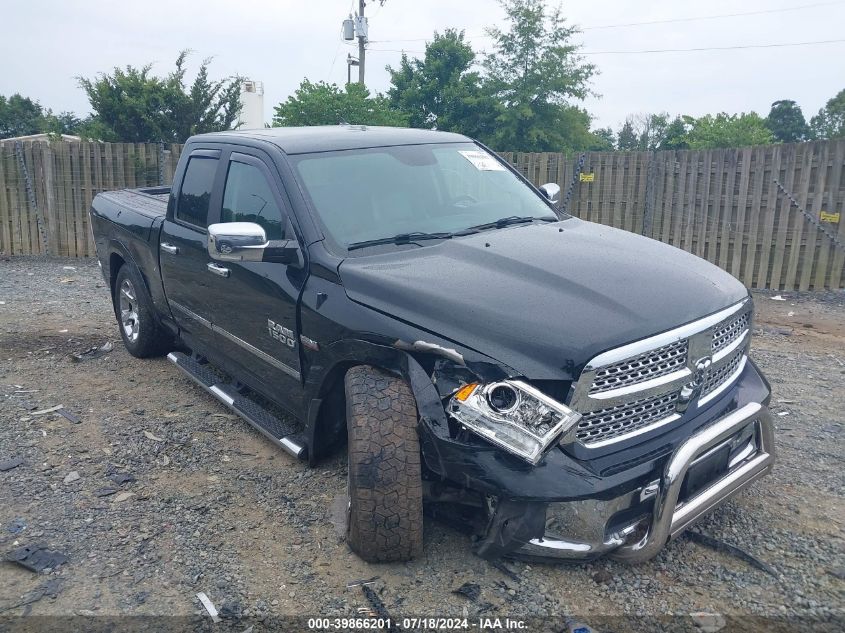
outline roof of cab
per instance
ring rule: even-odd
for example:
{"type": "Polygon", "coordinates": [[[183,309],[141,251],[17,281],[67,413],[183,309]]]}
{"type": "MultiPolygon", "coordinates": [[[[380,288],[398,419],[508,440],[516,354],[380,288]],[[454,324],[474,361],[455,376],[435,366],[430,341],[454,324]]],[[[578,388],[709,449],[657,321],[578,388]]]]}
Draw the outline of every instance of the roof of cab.
{"type": "Polygon", "coordinates": [[[287,154],[294,154],[415,144],[467,142],[471,139],[459,134],[422,129],[350,125],[341,124],[333,126],[293,127],[278,127],[261,129],[225,131],[195,136],[188,140],[218,140],[251,139],[264,141],[274,144],[287,154]]]}

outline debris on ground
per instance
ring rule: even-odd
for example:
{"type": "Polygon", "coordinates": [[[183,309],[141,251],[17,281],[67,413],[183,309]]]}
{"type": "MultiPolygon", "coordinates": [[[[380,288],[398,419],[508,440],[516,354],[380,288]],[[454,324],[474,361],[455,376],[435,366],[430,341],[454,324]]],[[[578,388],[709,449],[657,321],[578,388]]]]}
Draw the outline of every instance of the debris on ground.
{"type": "Polygon", "coordinates": [[[81,419],[75,415],[63,408],[57,410],[58,415],[62,416],[73,424],[81,424],[81,419]]]}
{"type": "Polygon", "coordinates": [[[6,529],[9,533],[16,534],[22,531],[26,528],[26,521],[22,518],[18,517],[9,522],[9,524],[6,529]]]}
{"type": "Polygon", "coordinates": [[[501,560],[495,560],[491,561],[491,565],[500,571],[512,580],[516,582],[521,582],[520,578],[515,572],[505,565],[501,560]]]}
{"type": "Polygon", "coordinates": [[[95,490],[94,495],[97,497],[104,497],[109,496],[118,492],[120,488],[112,487],[103,487],[95,490]]]}
{"type": "Polygon", "coordinates": [[[108,477],[111,481],[118,485],[122,485],[126,483],[130,483],[136,481],[136,478],[132,475],[128,473],[114,473],[108,477]]]}
{"type": "Polygon", "coordinates": [[[5,472],[13,469],[19,466],[24,464],[24,460],[20,457],[16,457],[0,462],[0,472],[5,472]]]}
{"type": "Polygon", "coordinates": [[[748,563],[754,567],[771,575],[776,578],[778,575],[774,568],[741,549],[701,532],[689,531],[686,536],[695,543],[701,544],[720,552],[732,555],[748,563]]]}
{"type": "Polygon", "coordinates": [[[372,584],[381,577],[379,576],[375,576],[368,579],[359,579],[350,581],[346,584],[347,589],[362,585],[368,584],[372,584]]]}
{"type": "Polygon", "coordinates": [[[113,499],[116,503],[123,502],[136,495],[132,492],[122,492],[116,495],[113,499]]]}
{"type": "Polygon", "coordinates": [[[37,573],[49,569],[51,570],[69,561],[64,554],[46,549],[45,547],[39,545],[31,546],[20,547],[6,554],[5,559],[37,573]]]}
{"type": "Polygon", "coordinates": [[[394,619],[390,615],[381,599],[375,591],[368,584],[363,584],[361,587],[364,594],[375,612],[377,617],[385,620],[391,622],[389,629],[390,633],[395,633],[397,630],[394,619]]]}
{"type": "Polygon", "coordinates": [[[98,358],[112,351],[114,347],[112,341],[108,341],[99,347],[92,347],[80,353],[72,353],[71,358],[73,362],[80,362],[98,358]]]}
{"type": "Polygon", "coordinates": [[[207,611],[215,624],[221,622],[221,618],[219,617],[217,609],[208,597],[204,592],[200,592],[195,595],[200,601],[207,611]]]}
{"type": "Polygon", "coordinates": [[[451,592],[453,593],[465,597],[471,601],[476,602],[480,596],[481,590],[480,586],[475,583],[466,582],[462,585],[451,592]]]}
{"type": "Polygon", "coordinates": [[[144,436],[151,440],[159,442],[163,442],[164,438],[159,437],[155,435],[151,432],[146,430],[143,431],[144,436]]]}
{"type": "Polygon", "coordinates": [[[20,601],[8,607],[0,607],[0,613],[12,610],[21,607],[28,607],[22,615],[27,616],[31,608],[30,605],[40,600],[45,597],[56,598],[61,589],[61,582],[57,579],[51,579],[23,595],[20,601]]]}
{"type": "Polygon", "coordinates": [[[783,296],[779,295],[774,295],[776,296],[771,297],[771,300],[778,301],[786,301],[786,300],[783,296]]]}
{"type": "Polygon", "coordinates": [[[613,576],[608,570],[604,569],[599,569],[592,575],[593,579],[597,584],[601,584],[610,583],[613,581],[613,576]]]}
{"type": "Polygon", "coordinates": [[[64,408],[64,405],[59,404],[53,407],[31,412],[28,414],[31,416],[38,416],[45,415],[57,412],[64,408]]]}
{"type": "Polygon", "coordinates": [[[693,624],[703,632],[701,633],[716,633],[725,627],[727,623],[723,615],[717,613],[695,612],[690,614],[693,624]]]}
{"type": "Polygon", "coordinates": [[[63,480],[63,483],[68,484],[72,483],[80,479],[81,477],[78,471],[72,471],[66,475],[63,480]]]}

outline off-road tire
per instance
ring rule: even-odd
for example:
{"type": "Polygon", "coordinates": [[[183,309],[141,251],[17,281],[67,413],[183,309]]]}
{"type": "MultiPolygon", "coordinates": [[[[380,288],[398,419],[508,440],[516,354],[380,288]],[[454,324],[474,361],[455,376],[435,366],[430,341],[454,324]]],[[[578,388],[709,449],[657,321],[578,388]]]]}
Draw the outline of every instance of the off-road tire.
{"type": "Polygon", "coordinates": [[[347,541],[351,549],[368,562],[406,561],[420,555],[423,548],[423,513],[420,450],[417,428],[418,417],[415,399],[408,384],[403,380],[370,366],[357,366],[346,372],[345,381],[349,465],[348,486],[349,503],[347,521],[347,541]]]}
{"type": "Polygon", "coordinates": [[[114,310],[120,334],[126,348],[131,355],[140,358],[146,358],[164,355],[173,349],[173,338],[160,324],[156,318],[152,303],[140,273],[134,265],[127,263],[121,266],[117,273],[112,296],[114,310]],[[121,289],[127,279],[134,291],[135,307],[137,313],[138,329],[137,337],[133,342],[124,329],[121,316],[120,299],[121,289]]]}

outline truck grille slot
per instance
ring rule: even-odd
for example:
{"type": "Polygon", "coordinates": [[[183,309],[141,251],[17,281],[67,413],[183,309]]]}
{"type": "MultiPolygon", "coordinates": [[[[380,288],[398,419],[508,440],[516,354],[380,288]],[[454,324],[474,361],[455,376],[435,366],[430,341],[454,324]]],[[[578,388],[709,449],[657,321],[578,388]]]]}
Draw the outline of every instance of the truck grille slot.
{"type": "Polygon", "coordinates": [[[749,343],[747,335],[751,324],[751,302],[744,300],[726,309],[666,332],[603,352],[589,361],[573,386],[568,405],[583,415],[575,432],[576,441],[587,447],[599,447],[680,420],[688,408],[704,407],[730,386],[745,362],[749,343]],[[682,389],[701,386],[695,401],[682,408],[677,406],[682,389]],[[691,383],[703,369],[702,383],[691,383]],[[708,367],[705,363],[709,358],[712,362],[708,367]]]}
{"type": "Polygon", "coordinates": [[[637,400],[633,402],[597,410],[583,415],[579,422],[576,437],[586,445],[594,444],[612,438],[628,434],[668,417],[674,413],[678,393],[673,392],[665,395],[637,400]]]}
{"type": "Polygon", "coordinates": [[[686,340],[681,340],[639,355],[633,358],[604,367],[597,371],[590,389],[591,394],[603,392],[638,383],[669,374],[686,366],[688,345],[686,340]]]}
{"type": "Polygon", "coordinates": [[[719,387],[737,370],[745,355],[745,350],[741,349],[728,360],[710,372],[702,388],[701,395],[705,396],[719,387]]]}
{"type": "Polygon", "coordinates": [[[712,352],[715,354],[729,345],[748,329],[749,323],[749,313],[745,312],[721,325],[714,330],[712,338],[712,352]]]}

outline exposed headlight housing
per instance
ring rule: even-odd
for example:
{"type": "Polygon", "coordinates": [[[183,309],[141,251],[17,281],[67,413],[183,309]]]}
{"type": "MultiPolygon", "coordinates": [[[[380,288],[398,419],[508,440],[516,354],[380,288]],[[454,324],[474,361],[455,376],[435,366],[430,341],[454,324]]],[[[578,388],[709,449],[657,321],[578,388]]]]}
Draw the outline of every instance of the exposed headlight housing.
{"type": "Polygon", "coordinates": [[[449,412],[458,422],[499,447],[536,465],[546,451],[558,438],[576,425],[581,415],[524,382],[517,380],[506,380],[487,384],[472,383],[464,386],[453,395],[449,404],[449,412]]]}

